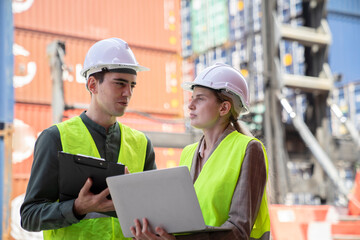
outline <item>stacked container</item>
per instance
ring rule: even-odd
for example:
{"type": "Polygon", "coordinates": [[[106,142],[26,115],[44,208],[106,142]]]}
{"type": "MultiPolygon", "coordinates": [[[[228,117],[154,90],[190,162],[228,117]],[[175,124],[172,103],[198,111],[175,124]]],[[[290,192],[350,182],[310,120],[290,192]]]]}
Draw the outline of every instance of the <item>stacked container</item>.
{"type": "MultiPolygon", "coordinates": [[[[334,74],[337,78],[338,82],[335,83],[336,88],[333,93],[334,102],[339,105],[341,110],[348,119],[360,130],[360,79],[360,74],[358,64],[360,61],[360,48],[359,44],[360,38],[360,2],[356,0],[347,0],[343,1],[329,0],[327,7],[327,18],[332,34],[332,45],[330,46],[329,61],[330,66],[334,74]]],[[[348,133],[343,125],[339,124],[339,120],[332,114],[332,131],[335,136],[340,136],[348,133]]]]}
{"type": "MultiPolygon", "coordinates": [[[[193,1],[181,0],[181,16],[182,26],[186,26],[185,31],[182,31],[182,56],[187,65],[193,63],[193,76],[188,78],[192,80],[205,68],[218,62],[226,63],[241,71],[244,76],[247,80],[249,85],[252,105],[257,104],[263,105],[264,94],[263,63],[263,52],[261,32],[261,0],[252,1],[248,0],[225,0],[217,1],[195,0],[193,1]],[[187,29],[189,25],[192,29],[187,29]]],[[[188,74],[183,72],[183,75],[188,74]]]]}
{"type": "MultiPolygon", "coordinates": [[[[64,99],[67,109],[64,113],[64,120],[80,114],[86,108],[90,101],[90,95],[85,87],[85,80],[80,74],[85,56],[88,50],[96,41],[111,37],[118,37],[127,41],[140,64],[150,68],[150,72],[142,72],[138,74],[138,82],[127,113],[118,120],[131,127],[144,131],[177,132],[185,132],[184,122],[177,120],[183,118],[183,92],[180,86],[182,73],[181,49],[180,32],[180,0],[163,0],[145,1],[139,0],[125,1],[109,0],[77,1],[36,0],[32,1],[13,1],[14,27],[14,42],[13,49],[15,57],[13,84],[15,88],[15,109],[14,113],[18,128],[14,136],[21,135],[23,139],[17,143],[13,153],[16,157],[13,162],[13,185],[12,200],[25,192],[33,159],[32,153],[35,141],[40,132],[53,124],[52,119],[52,81],[49,62],[47,54],[47,46],[54,41],[61,41],[65,43],[65,51],[63,71],[64,99]],[[21,129],[27,129],[26,135],[22,136],[21,129]],[[25,138],[29,140],[25,145],[25,138]]],[[[178,165],[181,149],[155,148],[157,167],[161,168],[178,165]]]]}
{"type": "MultiPolygon", "coordinates": [[[[291,41],[280,39],[279,49],[281,72],[285,74],[298,75],[305,76],[305,47],[297,41],[291,41]]],[[[287,24],[295,27],[299,26],[303,26],[303,22],[302,15],[303,13],[302,0],[277,0],[277,16],[279,23],[283,24],[287,24]]],[[[286,97],[298,116],[304,118],[306,108],[307,104],[305,95],[296,93],[294,89],[288,88],[284,88],[283,93],[286,97]]],[[[285,110],[283,110],[283,122],[291,124],[292,120],[285,110]]]]}
{"type": "MultiPolygon", "coordinates": [[[[351,82],[347,84],[342,85],[338,85],[334,90],[332,96],[334,103],[338,105],[342,113],[356,128],[356,129],[360,130],[360,81],[355,82],[351,82]]],[[[331,124],[333,136],[340,137],[349,133],[345,127],[336,116],[332,112],[331,117],[331,124]]]]}

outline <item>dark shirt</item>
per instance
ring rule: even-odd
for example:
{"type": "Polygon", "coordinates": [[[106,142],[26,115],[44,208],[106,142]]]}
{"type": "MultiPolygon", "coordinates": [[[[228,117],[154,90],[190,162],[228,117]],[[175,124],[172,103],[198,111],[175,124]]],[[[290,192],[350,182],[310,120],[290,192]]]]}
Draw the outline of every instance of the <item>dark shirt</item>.
{"type": "MultiPolygon", "coordinates": [[[[78,222],[82,219],[74,215],[73,208],[74,200],[70,200],[61,202],[57,202],[59,197],[58,186],[58,173],[59,169],[57,153],[62,150],[59,129],[54,125],[43,131],[38,138],[35,145],[33,164],[25,198],[20,210],[21,218],[21,226],[28,231],[37,231],[62,228],[78,222]]],[[[121,134],[119,126],[117,122],[106,131],[106,129],[94,122],[83,112],[80,117],[88,129],[98,149],[100,156],[108,161],[117,162],[121,143],[121,134]]],[[[154,149],[148,138],[144,170],[149,170],[156,169],[154,149]]]]}
{"type": "MultiPolygon", "coordinates": [[[[256,219],[257,214],[259,210],[267,179],[265,159],[261,143],[257,141],[253,140],[248,143],[237,184],[233,195],[229,213],[229,219],[220,227],[227,227],[232,229],[231,231],[227,231],[207,233],[200,233],[187,236],[177,236],[176,239],[209,240],[229,239],[236,240],[234,239],[245,240],[250,239],[250,234],[256,219]]],[[[190,173],[194,183],[201,170],[207,159],[203,158],[203,154],[204,142],[202,137],[195,152],[190,173]]],[[[211,150],[209,156],[210,157],[212,153],[226,136],[235,130],[230,124],[217,141],[211,150]]]]}

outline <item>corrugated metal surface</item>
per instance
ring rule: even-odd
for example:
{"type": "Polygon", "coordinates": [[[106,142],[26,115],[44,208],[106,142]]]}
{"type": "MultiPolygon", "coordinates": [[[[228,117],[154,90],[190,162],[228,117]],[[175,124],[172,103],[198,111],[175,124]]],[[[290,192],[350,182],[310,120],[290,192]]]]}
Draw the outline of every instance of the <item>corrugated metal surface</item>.
{"type": "Polygon", "coordinates": [[[138,61],[142,64],[152,69],[148,72],[143,72],[138,74],[138,82],[129,106],[129,110],[141,111],[151,113],[155,113],[172,114],[181,117],[183,114],[182,108],[183,96],[183,91],[181,87],[181,78],[182,74],[181,67],[181,59],[179,55],[171,53],[165,53],[152,50],[148,50],[136,48],[132,48],[133,51],[138,61]]]}
{"type": "Polygon", "coordinates": [[[13,154],[13,164],[12,169],[13,175],[13,179],[29,179],[32,163],[33,158],[32,158],[34,143],[38,135],[46,128],[50,127],[52,124],[51,107],[45,105],[23,104],[16,103],[15,106],[15,118],[16,122],[14,131],[13,154]],[[21,124],[17,124],[19,120],[21,124]]]}
{"type": "Polygon", "coordinates": [[[227,0],[195,0],[191,2],[191,24],[193,51],[195,53],[201,53],[212,47],[218,46],[228,41],[229,37],[228,3],[227,0]]]}
{"type": "Polygon", "coordinates": [[[60,1],[54,0],[37,0],[35,1],[18,1],[14,8],[14,20],[16,28],[23,28],[48,33],[52,33],[96,40],[116,36],[126,39],[129,44],[149,48],[154,48],[176,52],[180,51],[180,0],[154,0],[150,1],[136,0],[127,1],[109,0],[64,0],[60,1]]]}
{"type": "Polygon", "coordinates": [[[248,31],[253,32],[251,31],[258,32],[261,30],[261,20],[262,16],[261,7],[261,1],[263,0],[245,0],[245,5],[247,9],[249,12],[248,25],[251,26],[248,31]]]}
{"type": "Polygon", "coordinates": [[[173,132],[180,133],[185,132],[185,127],[184,122],[180,119],[176,121],[171,115],[147,114],[145,115],[137,113],[131,112],[126,112],[123,117],[118,118],[118,121],[128,126],[141,131],[148,131],[169,132],[173,132]]]}
{"type": "Polygon", "coordinates": [[[353,81],[360,80],[359,61],[360,63],[360,17],[354,17],[336,14],[328,14],[328,21],[332,35],[332,43],[330,47],[329,56],[329,62],[331,69],[334,74],[341,74],[342,80],[339,84],[345,84],[353,81]]]}
{"type": "Polygon", "coordinates": [[[238,40],[245,37],[246,25],[246,21],[244,1],[242,0],[230,0],[228,1],[229,7],[228,5],[229,15],[229,28],[230,40],[233,41],[238,40]]]}
{"type": "Polygon", "coordinates": [[[32,127],[33,131],[34,131],[36,136],[44,129],[51,126],[52,124],[51,107],[46,105],[24,104],[16,103],[15,106],[15,110],[14,115],[15,119],[17,119],[21,120],[26,124],[32,127]]]}
{"type": "Polygon", "coordinates": [[[154,148],[155,154],[156,164],[158,169],[168,168],[178,166],[179,164],[182,149],[172,148],[154,148]]]}
{"type": "Polygon", "coordinates": [[[277,0],[277,16],[281,23],[282,22],[289,22],[291,19],[296,18],[301,16],[303,12],[303,8],[302,4],[303,0],[277,0]]]}
{"type": "MultiPolygon", "coordinates": [[[[57,39],[64,41],[66,45],[66,49],[65,62],[66,68],[63,75],[64,87],[64,96],[66,105],[87,104],[90,102],[90,95],[85,88],[85,80],[79,73],[82,67],[83,60],[87,51],[94,42],[80,39],[65,37],[56,37],[52,35],[23,30],[15,30],[15,68],[14,85],[16,86],[15,95],[16,102],[22,102],[38,104],[51,104],[52,98],[51,96],[52,86],[49,63],[46,55],[46,48],[48,44],[57,39]]],[[[150,68],[151,71],[138,74],[138,84],[135,90],[129,109],[140,111],[155,113],[164,113],[182,116],[182,91],[180,86],[181,82],[181,61],[178,54],[147,49],[142,48],[132,47],[134,53],[138,62],[150,68]]]]}
{"type": "Polygon", "coordinates": [[[182,57],[187,57],[192,55],[192,45],[191,26],[191,10],[190,1],[186,0],[181,0],[181,37],[182,57]]]}
{"type": "Polygon", "coordinates": [[[328,0],[327,3],[327,10],[330,12],[336,12],[340,13],[349,14],[360,15],[360,1],[358,0],[340,0],[342,1],[336,0],[328,0]]]}
{"type": "MultiPolygon", "coordinates": [[[[357,129],[360,130],[360,81],[358,82],[352,82],[343,86],[334,88],[332,96],[334,103],[338,105],[343,114],[348,120],[352,122],[357,129]]],[[[348,133],[348,131],[345,127],[335,115],[331,112],[331,120],[332,134],[335,136],[340,136],[348,133]]]]}

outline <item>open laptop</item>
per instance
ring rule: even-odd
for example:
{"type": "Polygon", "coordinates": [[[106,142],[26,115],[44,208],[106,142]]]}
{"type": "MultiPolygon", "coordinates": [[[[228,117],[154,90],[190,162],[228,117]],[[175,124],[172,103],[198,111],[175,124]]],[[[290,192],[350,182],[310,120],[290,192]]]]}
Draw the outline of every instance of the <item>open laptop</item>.
{"type": "Polygon", "coordinates": [[[148,171],[137,173],[109,177],[106,179],[115,208],[123,233],[125,237],[133,237],[129,227],[134,226],[134,219],[139,219],[140,221],[145,217],[148,219],[151,230],[155,233],[154,229],[157,225],[163,228],[169,233],[187,233],[231,230],[228,228],[216,228],[205,225],[203,217],[188,168],[184,166],[179,167],[148,171]]]}

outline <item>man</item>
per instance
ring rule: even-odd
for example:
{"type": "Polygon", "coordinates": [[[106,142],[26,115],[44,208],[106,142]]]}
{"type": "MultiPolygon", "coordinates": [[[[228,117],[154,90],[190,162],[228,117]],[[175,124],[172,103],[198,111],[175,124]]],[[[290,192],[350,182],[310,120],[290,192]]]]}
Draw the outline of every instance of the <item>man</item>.
{"type": "Polygon", "coordinates": [[[93,194],[90,190],[92,179],[87,180],[76,199],[59,202],[58,176],[59,172],[58,152],[62,151],[73,154],[81,154],[103,158],[107,161],[120,162],[126,166],[129,172],[137,172],[156,168],[154,151],[149,139],[142,133],[117,122],[115,118],[123,115],[132,95],[136,84],[137,72],[148,70],[138,64],[133,53],[126,42],[117,38],[110,38],[95,43],[89,50],[85,59],[82,74],[86,79],[86,86],[91,95],[91,101],[88,109],[78,116],[44,130],[39,137],[35,145],[34,160],[24,202],[20,210],[22,227],[29,231],[39,231],[44,230],[44,239],[124,239],[119,223],[117,218],[111,217],[102,213],[115,211],[112,201],[106,198],[109,193],[108,188],[98,194],[93,194]]]}

